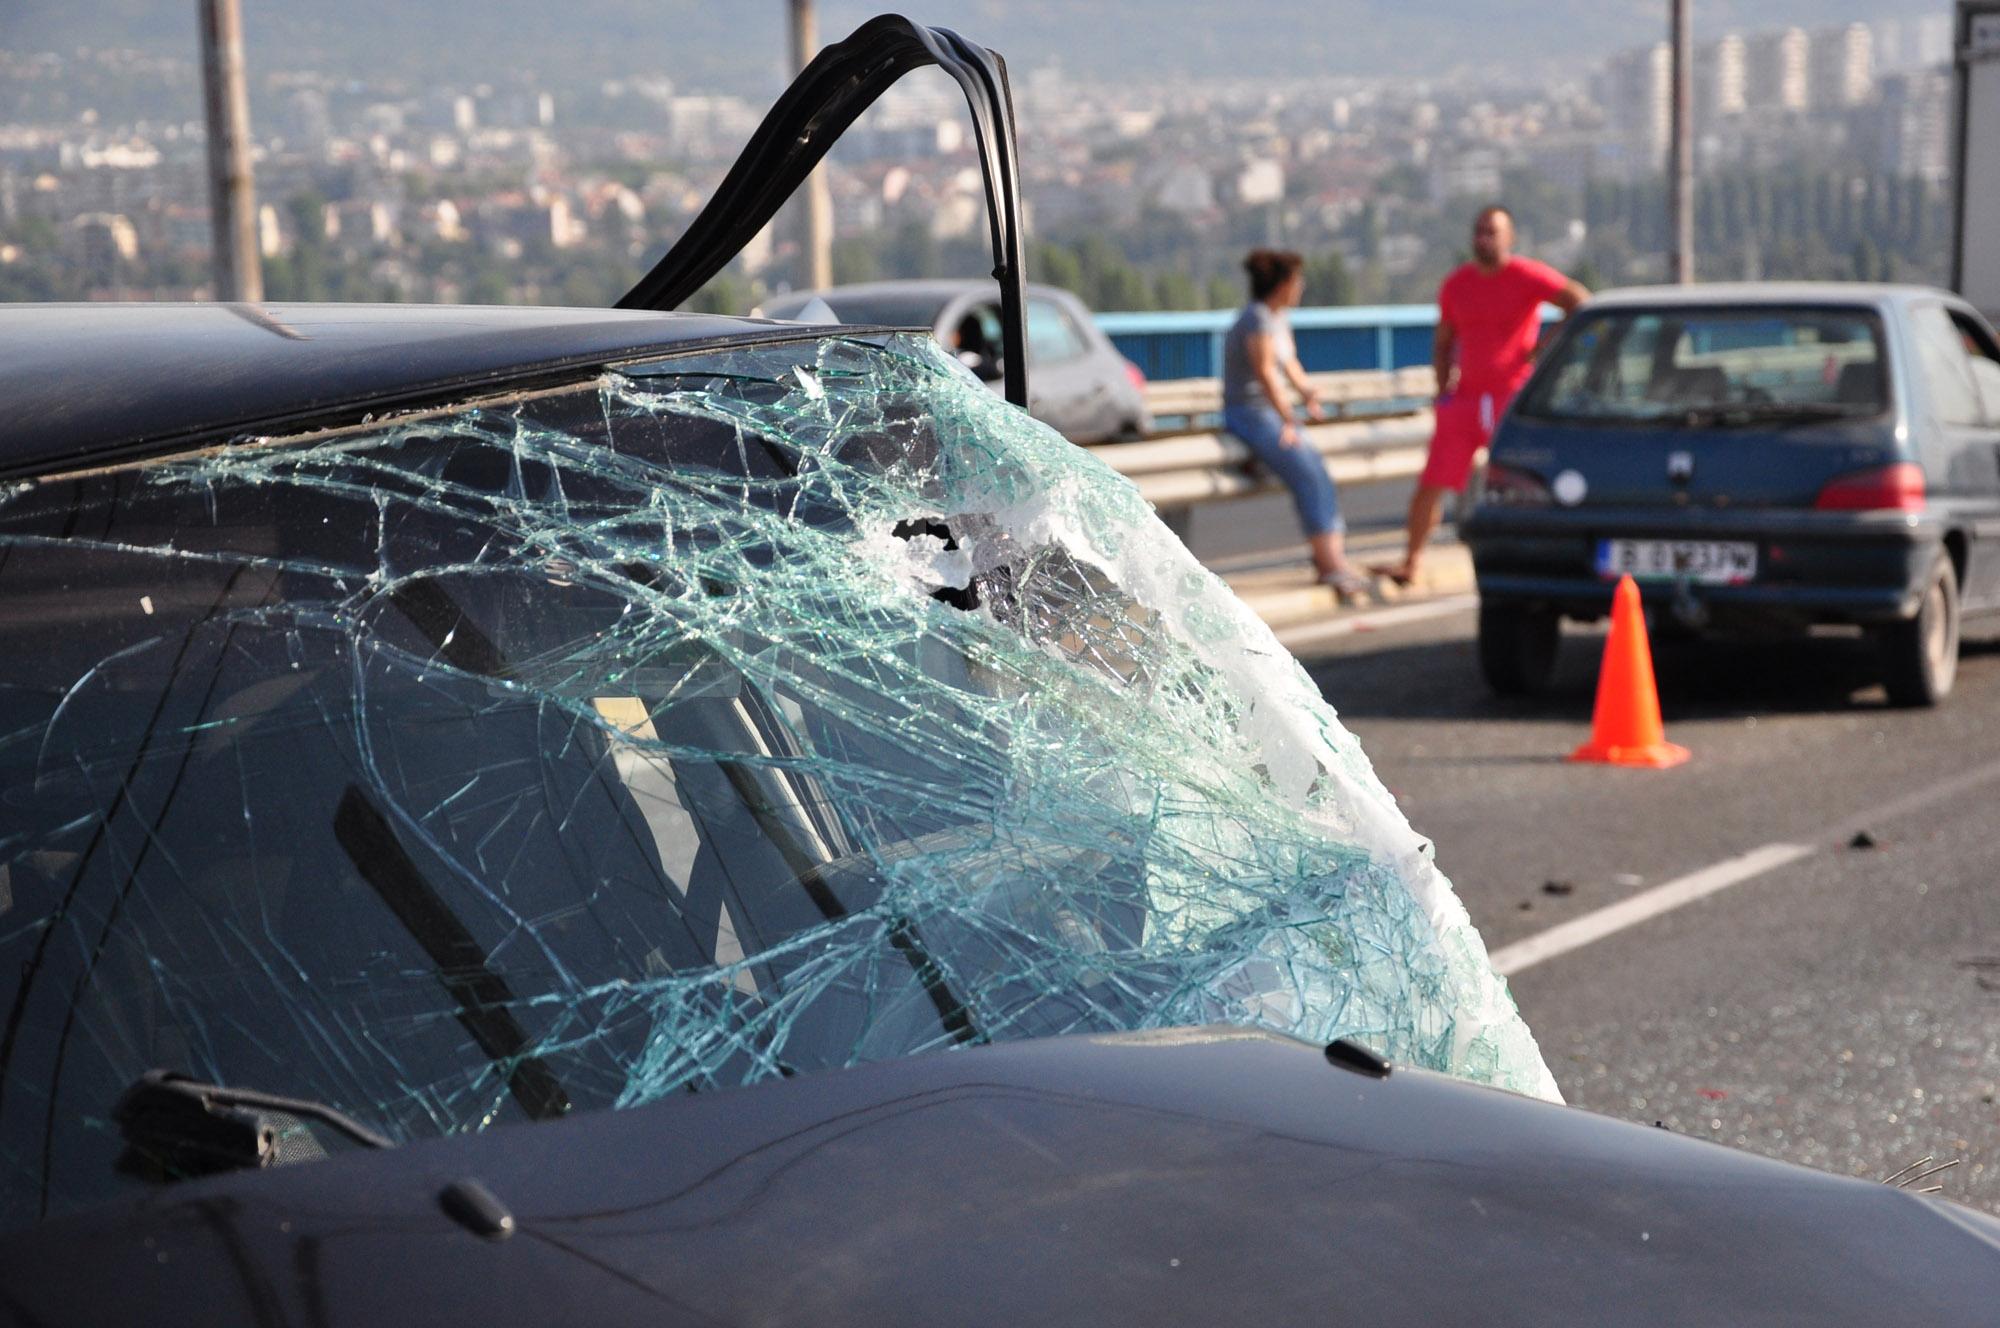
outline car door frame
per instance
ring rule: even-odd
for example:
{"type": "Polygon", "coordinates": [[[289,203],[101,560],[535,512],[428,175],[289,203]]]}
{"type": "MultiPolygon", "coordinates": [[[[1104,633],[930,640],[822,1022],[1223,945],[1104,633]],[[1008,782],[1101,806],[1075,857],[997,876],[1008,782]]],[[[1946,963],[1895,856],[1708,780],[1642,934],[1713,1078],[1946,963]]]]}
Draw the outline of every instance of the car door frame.
{"type": "Polygon", "coordinates": [[[1024,334],[1037,383],[1034,395],[1038,417],[1074,441],[1091,437],[1086,384],[1089,347],[1060,303],[1047,288],[1038,287],[1028,290],[1023,310],[1024,334]],[[1045,306],[1078,342],[1077,354],[1054,360],[1035,353],[1032,320],[1034,307],[1045,306]]]}
{"type": "Polygon", "coordinates": [[[1016,127],[1005,60],[944,27],[927,27],[890,13],[866,21],[846,39],[823,48],[778,98],[707,203],[660,260],[615,304],[617,308],[667,310],[678,307],[736,258],[791,198],[844,132],[889,88],[916,69],[936,65],[957,82],[967,99],[986,193],[989,233],[1001,308],[1006,400],[1025,409],[1029,398],[1025,330],[1025,279],[1016,127]]]}
{"type": "MultiPolygon", "coordinates": [[[[999,303],[997,294],[989,290],[974,290],[962,291],[950,297],[935,316],[932,326],[932,334],[939,344],[955,354],[957,349],[948,339],[959,322],[971,311],[984,307],[997,307],[999,303]]],[[[1003,348],[995,357],[1002,371],[1002,377],[996,380],[981,379],[990,387],[996,383],[1005,384],[1005,357],[1003,348]]],[[[1032,409],[1032,394],[1028,408],[1032,409]]],[[[1002,316],[1004,334],[1004,313],[1002,316]]]]}
{"type": "Polygon", "coordinates": [[[1132,413],[1122,389],[1129,385],[1124,375],[1123,362],[1096,325],[1088,309],[1073,292],[1053,287],[1040,287],[1035,289],[1048,297],[1063,316],[1082,348],[1077,360],[1080,378],[1088,378],[1079,411],[1078,433],[1091,442],[1118,437],[1132,413]]]}
{"type": "MultiPolygon", "coordinates": [[[[1924,355],[1922,333],[1913,325],[1910,329],[1910,385],[1920,389],[1921,410],[1914,422],[1938,441],[1935,462],[1926,457],[1927,489],[1948,530],[1959,533],[1965,542],[1960,594],[1965,612],[2000,611],[2000,394],[1988,393],[1971,367],[1972,352],[1964,352],[1968,379],[1983,419],[1977,423],[1944,420],[1920,358],[1924,355]]],[[[1972,307],[1941,294],[1916,301],[1909,307],[1912,316],[1931,310],[1945,316],[1962,335],[1969,329],[1986,350],[1986,358],[2000,364],[2000,339],[1972,307]]]]}

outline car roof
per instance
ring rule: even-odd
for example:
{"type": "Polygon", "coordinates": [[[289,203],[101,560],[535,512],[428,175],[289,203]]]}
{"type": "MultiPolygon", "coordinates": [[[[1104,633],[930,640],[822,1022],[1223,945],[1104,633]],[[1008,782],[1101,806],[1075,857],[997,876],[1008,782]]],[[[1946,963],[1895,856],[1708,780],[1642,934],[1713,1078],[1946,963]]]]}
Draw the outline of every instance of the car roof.
{"type": "Polygon", "coordinates": [[[347,422],[371,411],[409,407],[645,357],[721,343],[799,338],[800,326],[739,318],[600,309],[428,305],[104,303],[0,306],[0,476],[45,473],[227,437],[347,422]]]}
{"type": "Polygon", "coordinates": [[[1593,310],[1631,306],[1798,305],[1861,305],[1883,308],[1924,300],[1943,298],[1958,301],[1951,293],[1923,285],[1847,282],[1727,282],[1625,287],[1593,294],[1589,304],[1593,310]]]}

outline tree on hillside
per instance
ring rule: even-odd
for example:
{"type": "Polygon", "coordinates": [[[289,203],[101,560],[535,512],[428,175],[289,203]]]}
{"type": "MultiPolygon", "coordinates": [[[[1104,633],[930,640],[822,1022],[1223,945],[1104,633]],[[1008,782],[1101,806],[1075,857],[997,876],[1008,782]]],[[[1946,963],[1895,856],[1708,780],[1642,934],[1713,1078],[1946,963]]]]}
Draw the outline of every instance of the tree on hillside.
{"type": "Polygon", "coordinates": [[[1354,283],[1343,258],[1337,250],[1309,258],[1304,269],[1305,284],[1302,303],[1308,306],[1342,306],[1354,303],[1354,283]]]}

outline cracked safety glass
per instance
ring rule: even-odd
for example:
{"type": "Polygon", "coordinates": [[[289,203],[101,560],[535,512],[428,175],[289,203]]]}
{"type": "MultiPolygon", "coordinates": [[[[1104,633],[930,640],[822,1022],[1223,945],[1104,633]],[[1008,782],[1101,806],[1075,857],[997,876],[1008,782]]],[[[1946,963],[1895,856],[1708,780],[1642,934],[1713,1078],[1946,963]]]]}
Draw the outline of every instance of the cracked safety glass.
{"type": "Polygon", "coordinates": [[[1262,625],[1159,524],[1126,480],[996,398],[926,339],[797,341],[683,355],[558,387],[313,436],[266,440],[16,487],[0,505],[0,1054],[0,1222],[12,1227],[130,1190],[112,1108],[152,1068],[327,1103],[400,1142],[997,1040],[1226,1021],[1371,1044],[1396,1060],[1553,1097],[1554,1084],[1456,897],[1318,691],[1262,625]]]}

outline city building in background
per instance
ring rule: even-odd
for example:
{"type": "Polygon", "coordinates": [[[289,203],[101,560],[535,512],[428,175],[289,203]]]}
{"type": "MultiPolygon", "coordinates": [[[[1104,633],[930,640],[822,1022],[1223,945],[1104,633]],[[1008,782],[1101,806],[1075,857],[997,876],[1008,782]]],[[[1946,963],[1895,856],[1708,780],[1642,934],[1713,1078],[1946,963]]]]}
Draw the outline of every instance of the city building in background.
{"type": "MultiPolygon", "coordinates": [[[[1520,219],[1524,248],[1599,286],[1661,278],[1667,249],[1663,170],[1669,140],[1671,75],[1667,45],[1648,41],[1551,85],[1389,79],[1119,81],[1056,65],[1015,70],[1034,276],[1075,289],[1098,310],[1215,307],[1241,298],[1233,259],[1248,245],[1278,243],[1309,255],[1308,303],[1426,301],[1462,251],[1469,206],[1504,197],[1520,219]]],[[[764,107],[745,96],[657,76],[547,85],[500,78],[464,86],[418,86],[305,68],[251,68],[258,238],[269,297],[607,304],[683,229],[759,120],[764,107]]],[[[1944,278],[1951,136],[1951,15],[1941,12],[1879,22],[1710,33],[1695,55],[1696,245],[1704,277],[1944,278]]],[[[204,298],[212,294],[197,71],[189,58],[105,51],[0,51],[0,298],[204,298]]],[[[829,163],[836,282],[984,272],[983,206],[970,135],[949,87],[919,77],[897,85],[842,142],[829,163]]],[[[705,306],[737,313],[800,282],[797,240],[777,226],[699,298],[705,306]]]]}

